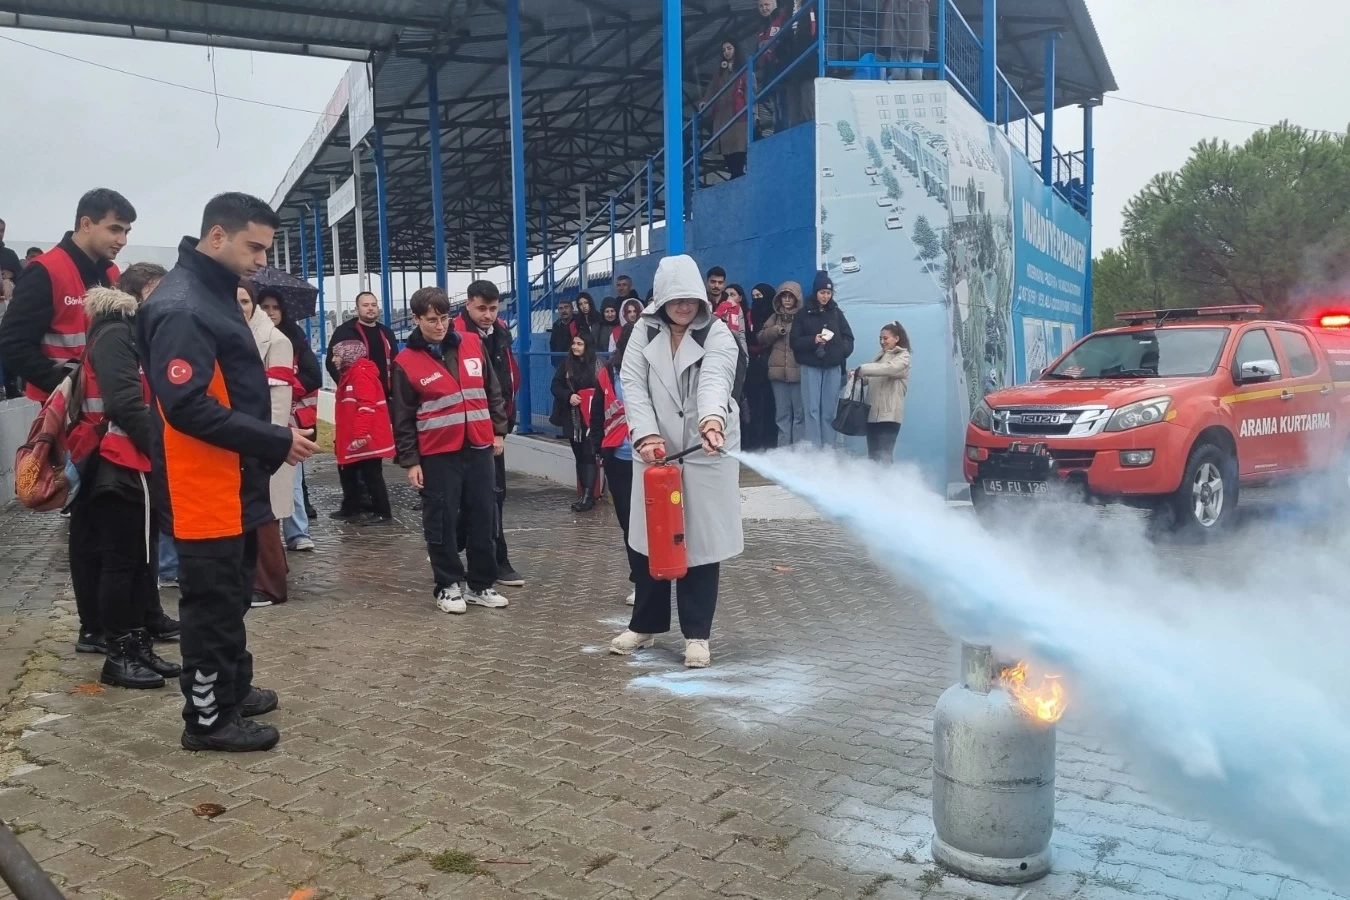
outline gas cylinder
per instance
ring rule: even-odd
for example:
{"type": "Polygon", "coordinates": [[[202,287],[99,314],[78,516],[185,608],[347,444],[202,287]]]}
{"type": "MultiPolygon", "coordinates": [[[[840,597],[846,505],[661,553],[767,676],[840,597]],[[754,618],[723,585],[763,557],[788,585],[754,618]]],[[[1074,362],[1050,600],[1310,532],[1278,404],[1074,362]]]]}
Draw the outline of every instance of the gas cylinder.
{"type": "Polygon", "coordinates": [[[657,450],[656,463],[646,468],[643,476],[649,564],[650,575],[657,580],[670,581],[684,577],[688,571],[684,529],[682,478],[679,466],[667,460],[663,450],[657,450]]]}
{"type": "Polygon", "coordinates": [[[961,681],[944,691],[937,704],[934,721],[933,815],[935,833],[931,850],[935,861],[963,876],[988,883],[1014,884],[1037,880],[1050,872],[1054,806],[1055,725],[1030,716],[998,681],[1002,668],[988,646],[961,644],[961,681]]]}

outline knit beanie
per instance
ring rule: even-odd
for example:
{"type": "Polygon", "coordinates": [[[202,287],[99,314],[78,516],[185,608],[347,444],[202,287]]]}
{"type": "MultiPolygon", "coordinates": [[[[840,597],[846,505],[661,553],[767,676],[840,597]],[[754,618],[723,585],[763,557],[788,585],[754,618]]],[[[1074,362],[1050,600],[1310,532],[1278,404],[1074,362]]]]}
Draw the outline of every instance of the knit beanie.
{"type": "Polygon", "coordinates": [[[832,280],[826,270],[819,270],[816,274],[813,284],[812,291],[813,298],[817,294],[822,290],[829,290],[833,291],[834,287],[832,280]]]}

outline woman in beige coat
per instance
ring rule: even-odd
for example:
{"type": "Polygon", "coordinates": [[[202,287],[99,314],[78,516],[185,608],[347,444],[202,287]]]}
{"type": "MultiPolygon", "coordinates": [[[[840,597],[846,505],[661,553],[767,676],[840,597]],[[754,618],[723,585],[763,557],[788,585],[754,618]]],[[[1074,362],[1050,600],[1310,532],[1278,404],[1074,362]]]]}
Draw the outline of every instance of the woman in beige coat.
{"type": "MultiPolygon", "coordinates": [[[[286,579],[288,566],[280,529],[280,521],[294,514],[294,466],[284,463],[270,479],[269,490],[274,521],[258,529],[258,552],[252,604],[255,608],[285,602],[288,598],[286,579]]],[[[271,422],[284,427],[290,425],[293,396],[291,382],[280,377],[283,372],[289,374],[293,369],[294,350],[290,340],[274,326],[269,316],[256,306],[256,290],[250,281],[242,281],[239,291],[240,305],[253,333],[264,366],[267,370],[271,402],[271,422]]]]}
{"type": "Polygon", "coordinates": [[[801,309],[801,287],[796,281],[787,281],[780,285],[773,301],[774,313],[764,321],[757,334],[759,345],[768,356],[768,376],[774,396],[779,448],[787,447],[805,436],[805,411],[800,385],[800,371],[798,362],[789,344],[789,338],[795,317],[801,309]]]}
{"type": "Polygon", "coordinates": [[[894,451],[903,418],[911,360],[911,345],[905,329],[897,320],[882,327],[880,334],[881,351],[874,361],[858,367],[852,374],[854,378],[862,378],[868,389],[867,398],[870,405],[866,435],[869,459],[890,464],[894,459],[894,451]]]}

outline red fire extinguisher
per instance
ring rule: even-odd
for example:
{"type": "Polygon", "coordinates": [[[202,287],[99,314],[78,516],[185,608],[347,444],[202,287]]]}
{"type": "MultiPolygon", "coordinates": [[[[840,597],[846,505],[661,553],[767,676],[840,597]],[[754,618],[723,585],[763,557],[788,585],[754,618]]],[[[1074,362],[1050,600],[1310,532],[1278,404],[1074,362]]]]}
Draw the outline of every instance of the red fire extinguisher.
{"type": "Polygon", "coordinates": [[[644,471],[644,486],[649,564],[650,575],[656,580],[671,581],[684,577],[688,570],[684,525],[682,478],[680,467],[673,463],[702,446],[696,445],[668,458],[662,449],[656,450],[656,462],[644,471]]]}

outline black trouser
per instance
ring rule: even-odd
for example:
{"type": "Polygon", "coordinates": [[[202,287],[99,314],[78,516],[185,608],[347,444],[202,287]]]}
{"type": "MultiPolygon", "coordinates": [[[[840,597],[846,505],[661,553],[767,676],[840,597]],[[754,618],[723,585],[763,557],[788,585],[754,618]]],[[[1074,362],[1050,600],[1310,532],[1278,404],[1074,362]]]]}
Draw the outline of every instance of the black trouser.
{"type": "Polygon", "coordinates": [[[368,493],[374,507],[375,514],[381,517],[388,518],[392,516],[392,512],[386,484],[383,475],[383,460],[375,457],[339,466],[339,475],[342,492],[341,508],[345,511],[356,512],[360,507],[361,491],[363,486],[368,493]]]}
{"type": "Polygon", "coordinates": [[[746,169],[747,153],[743,151],[725,154],[725,161],[728,168],[729,176],[732,179],[742,177],[745,173],[746,169]]]}
{"type": "Polygon", "coordinates": [[[602,454],[603,466],[607,482],[609,486],[617,518],[621,527],[629,565],[629,580],[636,585],[639,562],[645,559],[628,545],[631,509],[633,462],[616,458],[614,450],[604,450],[602,454]]]}
{"type": "MultiPolygon", "coordinates": [[[[497,512],[494,531],[495,555],[499,574],[510,567],[509,557],[504,528],[504,504],[506,496],[506,468],[503,454],[494,456],[495,479],[494,488],[497,512]]],[[[458,551],[462,553],[467,549],[466,538],[471,526],[465,510],[461,508],[456,530],[458,551]]]]}
{"type": "Polygon", "coordinates": [[[494,546],[495,517],[494,484],[492,465],[493,452],[491,447],[480,449],[467,448],[456,452],[424,456],[421,461],[424,483],[421,493],[423,500],[423,528],[437,591],[454,584],[467,583],[471,590],[479,591],[494,585],[498,572],[494,546]],[[458,552],[457,528],[461,525],[461,514],[465,529],[467,572],[458,552]]]}
{"type": "Polygon", "coordinates": [[[253,662],[248,646],[244,617],[251,603],[258,549],[256,530],[237,537],[208,540],[177,540],[179,563],[182,675],[179,682],[186,700],[183,714],[186,730],[195,733],[209,733],[229,723],[237,716],[237,707],[247,696],[252,688],[253,662]]]}
{"type": "MultiPolygon", "coordinates": [[[[99,581],[97,595],[98,620],[104,632],[113,636],[122,635],[147,626],[151,611],[152,596],[157,594],[155,575],[158,554],[152,555],[146,533],[146,509],[143,502],[137,502],[115,493],[105,491],[98,496],[80,500],[80,505],[87,505],[93,524],[94,540],[88,550],[99,555],[99,581]]],[[[150,534],[158,531],[157,515],[151,512],[150,534]]]]}
{"type": "Polygon", "coordinates": [[[102,633],[102,628],[99,615],[99,597],[101,557],[95,548],[97,522],[89,498],[77,496],[77,500],[71,504],[68,525],[68,554],[72,586],[75,597],[81,632],[102,633]]]}
{"type": "Polygon", "coordinates": [[[901,425],[894,422],[868,422],[866,428],[866,439],[869,459],[889,463],[894,461],[894,451],[901,425]]]}
{"type": "MultiPolygon", "coordinates": [[[[720,563],[712,563],[689,568],[687,575],[675,582],[677,607],[682,634],[688,639],[709,639],[718,594],[720,563]]],[[[651,578],[648,557],[635,552],[632,560],[635,566],[636,600],[629,627],[631,631],[643,634],[658,634],[670,631],[671,602],[671,582],[651,578]]]]}

